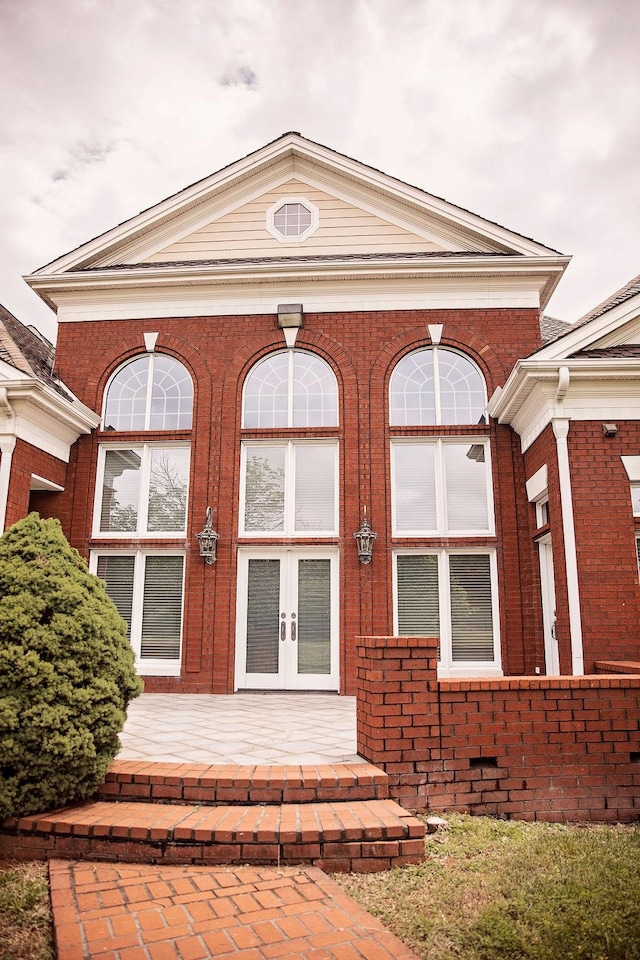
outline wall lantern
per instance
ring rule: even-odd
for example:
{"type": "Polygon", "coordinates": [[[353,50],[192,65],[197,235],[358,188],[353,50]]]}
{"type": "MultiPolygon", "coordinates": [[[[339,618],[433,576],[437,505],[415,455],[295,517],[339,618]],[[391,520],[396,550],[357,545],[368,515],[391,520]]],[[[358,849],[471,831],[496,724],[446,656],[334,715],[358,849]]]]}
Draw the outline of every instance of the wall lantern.
{"type": "Polygon", "coordinates": [[[373,543],[377,536],[372,530],[367,519],[366,506],[364,508],[364,517],[361,528],[353,535],[357,542],[359,559],[362,564],[367,564],[371,562],[372,556],[373,543]]]}
{"type": "Polygon", "coordinates": [[[216,562],[216,556],[217,542],[219,538],[219,534],[214,531],[212,525],[212,509],[209,505],[206,509],[206,520],[204,528],[195,536],[198,541],[200,555],[209,566],[216,562]]]}

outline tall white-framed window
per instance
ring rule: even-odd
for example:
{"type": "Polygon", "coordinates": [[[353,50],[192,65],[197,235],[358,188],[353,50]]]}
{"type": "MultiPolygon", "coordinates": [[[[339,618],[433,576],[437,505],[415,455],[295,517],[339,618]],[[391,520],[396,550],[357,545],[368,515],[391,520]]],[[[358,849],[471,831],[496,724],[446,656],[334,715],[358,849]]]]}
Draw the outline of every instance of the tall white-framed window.
{"type": "Polygon", "coordinates": [[[128,635],[135,654],[137,670],[142,674],[158,676],[176,676],[180,674],[183,611],[184,577],[184,555],[181,551],[123,550],[98,550],[90,554],[90,569],[106,582],[107,591],[127,625],[128,635]]]}
{"type": "Polygon", "coordinates": [[[338,441],[301,441],[246,441],[241,448],[241,474],[239,535],[248,537],[283,536],[293,537],[300,536],[329,537],[338,535],[338,441]]]}
{"type": "Polygon", "coordinates": [[[249,373],[245,381],[243,395],[243,428],[333,427],[338,425],[338,389],[336,377],[330,365],[323,359],[311,353],[292,349],[271,354],[259,361],[249,373]]]}
{"type": "Polygon", "coordinates": [[[486,387],[483,374],[474,362],[463,354],[449,348],[434,346],[412,352],[399,361],[390,377],[389,392],[390,425],[395,426],[417,425],[422,426],[486,423],[486,387]]]}
{"type": "Polygon", "coordinates": [[[93,527],[93,537],[160,537],[183,536],[186,532],[190,452],[189,444],[166,444],[142,443],[127,445],[101,445],[99,453],[93,527]]]}
{"type": "Polygon", "coordinates": [[[454,549],[400,549],[394,552],[394,630],[397,635],[439,637],[439,671],[442,676],[498,676],[502,674],[500,651],[496,552],[490,549],[462,547],[454,549]]]}
{"type": "Polygon", "coordinates": [[[463,439],[453,438],[398,438],[391,441],[391,476],[393,531],[395,536],[468,536],[493,535],[495,529],[491,476],[490,445],[487,437],[463,439]]]}
{"type": "Polygon", "coordinates": [[[128,361],[114,372],[106,386],[103,416],[103,430],[123,431],[172,430],[190,429],[192,425],[193,395],[193,383],[189,373],[182,363],[170,356],[158,353],[146,353],[128,361]]]}

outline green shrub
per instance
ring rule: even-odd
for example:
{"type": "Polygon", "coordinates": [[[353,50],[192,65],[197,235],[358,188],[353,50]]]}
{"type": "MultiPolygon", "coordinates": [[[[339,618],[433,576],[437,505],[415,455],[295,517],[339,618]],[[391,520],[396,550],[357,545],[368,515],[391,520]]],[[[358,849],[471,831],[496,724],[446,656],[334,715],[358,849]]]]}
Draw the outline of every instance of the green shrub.
{"type": "Polygon", "coordinates": [[[124,724],[128,702],[140,693],[143,685],[135,673],[133,653],[126,637],[126,626],[109,597],[102,581],[90,573],[81,555],[67,543],[57,520],[41,520],[34,512],[8,529],[0,539],[0,817],[26,814],[90,796],[104,779],[108,768],[119,748],[118,735],[124,724]]]}

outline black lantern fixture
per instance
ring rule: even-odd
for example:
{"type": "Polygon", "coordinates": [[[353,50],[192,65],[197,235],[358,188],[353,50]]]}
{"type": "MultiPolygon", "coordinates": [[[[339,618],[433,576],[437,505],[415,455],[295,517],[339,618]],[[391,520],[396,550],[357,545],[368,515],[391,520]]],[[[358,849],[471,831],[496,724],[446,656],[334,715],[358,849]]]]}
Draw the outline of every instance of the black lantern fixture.
{"type": "Polygon", "coordinates": [[[367,515],[366,506],[364,506],[364,517],[361,528],[353,535],[357,542],[359,559],[362,564],[367,564],[371,562],[372,558],[373,543],[377,536],[372,530],[367,519],[367,515]]]}
{"type": "Polygon", "coordinates": [[[209,505],[206,509],[206,520],[204,528],[195,536],[198,541],[200,555],[209,566],[216,562],[216,556],[217,542],[219,538],[219,534],[213,530],[212,521],[212,509],[209,505]]]}

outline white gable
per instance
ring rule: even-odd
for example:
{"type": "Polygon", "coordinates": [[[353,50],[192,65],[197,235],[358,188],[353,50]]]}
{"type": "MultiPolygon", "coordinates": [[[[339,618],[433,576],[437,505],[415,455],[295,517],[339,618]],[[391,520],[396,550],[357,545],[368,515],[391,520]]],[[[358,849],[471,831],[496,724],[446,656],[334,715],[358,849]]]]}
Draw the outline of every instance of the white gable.
{"type": "Polygon", "coordinates": [[[58,313],[58,320],[193,315],[208,313],[270,312],[278,302],[303,302],[309,311],[394,309],[545,306],[569,260],[557,252],[296,134],[288,134],[70,252],[25,279],[58,313]],[[279,237],[269,226],[269,212],[294,199],[313,210],[313,227],[297,239],[279,237]]]}

